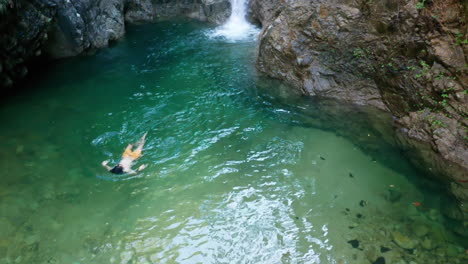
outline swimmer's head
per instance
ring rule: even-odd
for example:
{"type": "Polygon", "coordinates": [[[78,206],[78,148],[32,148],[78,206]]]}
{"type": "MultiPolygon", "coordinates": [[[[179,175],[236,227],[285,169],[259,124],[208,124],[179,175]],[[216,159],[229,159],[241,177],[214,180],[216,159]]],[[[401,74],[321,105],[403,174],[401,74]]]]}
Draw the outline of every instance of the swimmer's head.
{"type": "Polygon", "coordinates": [[[115,167],[110,170],[111,173],[118,174],[123,174],[124,172],[123,167],[119,164],[118,163],[115,167]]]}

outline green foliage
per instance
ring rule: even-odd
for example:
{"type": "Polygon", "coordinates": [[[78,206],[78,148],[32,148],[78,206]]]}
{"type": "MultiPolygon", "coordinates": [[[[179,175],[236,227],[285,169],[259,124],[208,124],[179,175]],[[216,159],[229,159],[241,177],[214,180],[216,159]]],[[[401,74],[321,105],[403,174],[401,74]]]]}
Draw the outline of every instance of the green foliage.
{"type": "Polygon", "coordinates": [[[421,60],[420,63],[420,64],[424,69],[428,69],[429,67],[429,66],[425,61],[421,60]]]}
{"type": "Polygon", "coordinates": [[[468,39],[461,33],[456,33],[455,36],[456,45],[463,45],[468,44],[468,39]]]}
{"type": "Polygon", "coordinates": [[[365,56],[366,54],[366,50],[361,48],[355,48],[353,51],[353,56],[356,57],[361,58],[365,56]]]}
{"type": "Polygon", "coordinates": [[[447,127],[447,125],[442,122],[443,121],[437,119],[433,119],[431,122],[432,125],[436,127],[447,127]]]}
{"type": "Polygon", "coordinates": [[[398,69],[394,64],[390,62],[391,63],[387,63],[387,67],[392,68],[390,69],[397,71],[395,70],[399,70],[398,69]]]}
{"type": "Polygon", "coordinates": [[[355,48],[353,51],[353,56],[357,58],[362,58],[368,56],[369,52],[369,50],[365,48],[355,48]]]}
{"type": "MultiPolygon", "coordinates": [[[[444,107],[447,107],[448,105],[447,101],[448,100],[444,99],[438,103],[444,107]]],[[[447,96],[448,98],[448,95],[447,96]]]]}
{"type": "Polygon", "coordinates": [[[449,94],[455,89],[451,88],[446,88],[448,89],[443,89],[443,91],[441,95],[442,99],[443,100],[439,101],[439,104],[443,106],[443,107],[447,107],[448,105],[447,99],[449,98],[449,94]]]}
{"type": "Polygon", "coordinates": [[[420,63],[421,67],[422,65],[422,69],[421,73],[415,75],[415,78],[419,78],[425,75],[429,72],[430,68],[430,67],[425,61],[421,60],[420,63]]]}
{"type": "Polygon", "coordinates": [[[440,80],[445,77],[444,73],[440,73],[433,79],[438,80],[440,80]]]}
{"type": "Polygon", "coordinates": [[[416,4],[416,8],[418,9],[422,9],[426,6],[425,5],[426,0],[422,0],[420,1],[416,4]]]}

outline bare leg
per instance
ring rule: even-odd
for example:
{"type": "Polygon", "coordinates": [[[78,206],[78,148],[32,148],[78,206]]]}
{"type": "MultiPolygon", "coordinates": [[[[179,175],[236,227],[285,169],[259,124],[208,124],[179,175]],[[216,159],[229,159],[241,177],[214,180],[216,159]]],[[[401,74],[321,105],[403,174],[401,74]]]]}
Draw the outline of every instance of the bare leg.
{"type": "Polygon", "coordinates": [[[134,144],[128,144],[125,150],[126,151],[132,151],[133,145],[134,144]]]}
{"type": "Polygon", "coordinates": [[[138,142],[137,144],[138,144],[137,148],[135,149],[135,153],[136,151],[141,152],[143,148],[146,141],[146,139],[147,131],[138,142]]]}

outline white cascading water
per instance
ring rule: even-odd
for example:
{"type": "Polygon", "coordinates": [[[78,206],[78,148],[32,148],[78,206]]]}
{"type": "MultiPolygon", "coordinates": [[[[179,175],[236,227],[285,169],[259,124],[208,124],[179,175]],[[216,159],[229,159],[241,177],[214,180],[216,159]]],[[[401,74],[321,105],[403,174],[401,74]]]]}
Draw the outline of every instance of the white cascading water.
{"type": "Polygon", "coordinates": [[[210,37],[222,37],[231,42],[243,41],[248,40],[255,40],[260,30],[246,20],[246,8],[248,0],[231,0],[232,11],[231,15],[225,24],[222,25],[210,33],[210,37]]]}

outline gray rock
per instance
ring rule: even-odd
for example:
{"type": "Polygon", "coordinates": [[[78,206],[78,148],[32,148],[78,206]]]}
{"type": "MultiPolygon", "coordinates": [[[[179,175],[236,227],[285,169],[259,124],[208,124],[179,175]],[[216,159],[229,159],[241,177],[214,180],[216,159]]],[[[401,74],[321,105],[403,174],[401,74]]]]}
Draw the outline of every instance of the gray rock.
{"type": "MultiPolygon", "coordinates": [[[[401,129],[393,143],[404,149],[408,158],[429,177],[437,177],[450,186],[451,193],[460,201],[459,206],[468,204],[468,185],[464,184],[468,179],[468,153],[466,149],[467,134],[465,117],[468,113],[468,95],[460,90],[468,86],[466,75],[466,48],[456,43],[452,32],[462,32],[463,24],[456,21],[455,17],[463,17],[467,11],[456,4],[446,4],[447,14],[440,17],[432,16],[431,11],[419,13],[414,1],[407,0],[393,4],[373,1],[317,0],[250,0],[252,19],[262,24],[263,28],[260,38],[257,67],[261,71],[274,78],[284,80],[303,94],[335,98],[362,105],[371,105],[391,112],[396,118],[396,128],[401,129]]],[[[467,219],[468,213],[460,217],[467,219]]]]}
{"type": "Polygon", "coordinates": [[[85,1],[69,0],[71,1],[57,2],[57,19],[53,26],[50,38],[45,48],[46,52],[52,57],[57,58],[75,56],[91,48],[99,48],[107,46],[110,41],[118,39],[123,36],[125,31],[124,26],[124,0],[109,0],[85,1]]]}
{"type": "Polygon", "coordinates": [[[153,21],[156,17],[156,11],[151,0],[135,0],[133,1],[129,1],[126,7],[125,17],[125,21],[132,23],[137,23],[148,22],[153,21]]]}
{"type": "Polygon", "coordinates": [[[424,237],[429,232],[429,228],[425,225],[421,223],[417,223],[417,222],[412,224],[412,230],[415,235],[419,237],[424,237]]]}
{"type": "Polygon", "coordinates": [[[433,242],[429,238],[425,238],[422,242],[421,245],[424,249],[429,250],[433,249],[435,246],[433,242]]]}
{"type": "Polygon", "coordinates": [[[392,236],[393,240],[396,244],[402,248],[407,249],[413,249],[418,245],[418,241],[414,240],[409,237],[404,235],[401,233],[397,231],[393,232],[392,231],[392,236]]]}
{"type": "Polygon", "coordinates": [[[219,24],[227,20],[231,12],[231,5],[229,0],[192,0],[188,1],[160,1],[154,2],[153,0],[153,5],[156,11],[156,15],[160,18],[168,18],[176,16],[184,16],[202,21],[204,21],[219,24]]]}
{"type": "Polygon", "coordinates": [[[107,46],[111,42],[121,38],[125,32],[125,21],[132,23],[150,22],[163,17],[184,16],[199,20],[218,24],[223,22],[230,16],[231,8],[229,0],[190,0],[182,1],[172,0],[164,1],[142,0],[41,0],[29,1],[17,0],[13,11],[5,13],[0,22],[0,29],[2,33],[0,40],[0,57],[2,61],[0,73],[0,87],[11,87],[16,79],[24,78],[27,73],[27,63],[37,56],[46,56],[54,58],[61,58],[73,56],[107,46]]]}
{"type": "Polygon", "coordinates": [[[402,195],[402,193],[399,189],[395,188],[392,188],[388,189],[388,195],[386,196],[389,201],[393,203],[397,202],[401,199],[402,195]]]}
{"type": "Polygon", "coordinates": [[[459,255],[460,255],[461,251],[462,253],[463,251],[464,250],[457,246],[452,244],[448,244],[446,250],[446,252],[447,256],[451,257],[455,257],[459,255]]]}
{"type": "Polygon", "coordinates": [[[430,209],[432,210],[429,210],[428,215],[429,219],[433,220],[434,221],[440,221],[441,219],[441,215],[439,211],[434,209],[430,209]]]}

